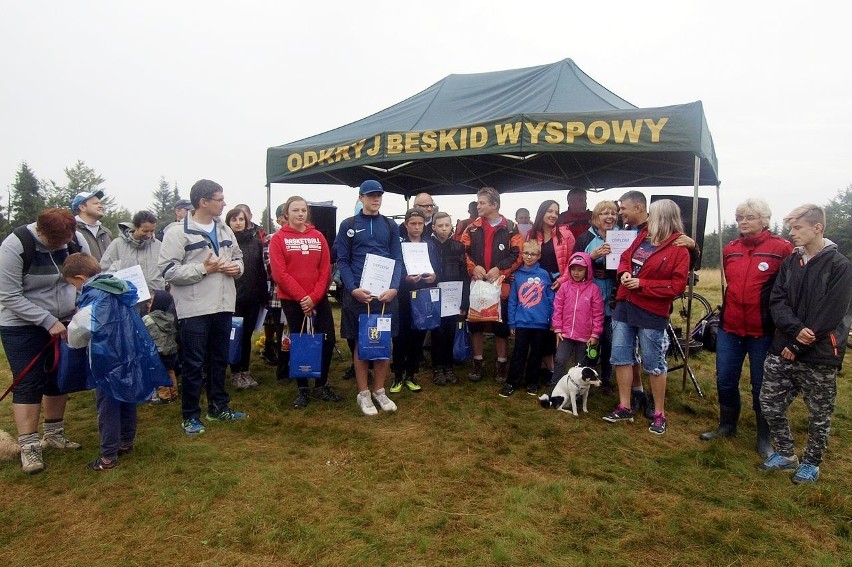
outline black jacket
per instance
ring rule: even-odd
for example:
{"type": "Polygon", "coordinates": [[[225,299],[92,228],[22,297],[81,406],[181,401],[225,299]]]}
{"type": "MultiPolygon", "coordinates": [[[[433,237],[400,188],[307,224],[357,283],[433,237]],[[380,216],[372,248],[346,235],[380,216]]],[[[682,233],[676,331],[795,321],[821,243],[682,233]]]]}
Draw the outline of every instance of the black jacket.
{"type": "Polygon", "coordinates": [[[852,263],[838,252],[835,244],[828,241],[826,246],[805,264],[801,248],[797,248],[783,263],[774,284],[770,297],[770,310],[776,329],[770,352],[777,355],[786,347],[796,354],[796,360],[800,362],[840,367],[844,356],[848,332],[852,321],[852,263]],[[797,334],[805,327],[812,329],[817,339],[810,345],[804,345],[796,341],[797,334]]]}
{"type": "Polygon", "coordinates": [[[466,311],[469,306],[470,284],[470,276],[467,271],[465,248],[463,244],[455,239],[451,236],[443,243],[434,234],[429,238],[436,246],[440,253],[441,271],[441,281],[463,281],[462,300],[461,309],[466,311]]]}

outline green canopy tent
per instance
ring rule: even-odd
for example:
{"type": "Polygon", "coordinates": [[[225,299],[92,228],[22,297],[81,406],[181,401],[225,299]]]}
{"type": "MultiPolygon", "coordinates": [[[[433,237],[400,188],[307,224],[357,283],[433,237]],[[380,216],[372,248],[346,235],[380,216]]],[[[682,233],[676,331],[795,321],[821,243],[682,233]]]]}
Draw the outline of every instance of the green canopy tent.
{"type": "Polygon", "coordinates": [[[485,186],[492,186],[502,193],[580,188],[596,192],[615,188],[694,186],[692,227],[697,227],[699,185],[716,185],[718,209],[718,163],[701,102],[654,108],[637,108],[590,78],[570,58],[548,65],[485,73],[448,76],[418,94],[363,119],[317,135],[267,150],[267,203],[271,201],[270,186],[274,183],[300,183],[356,186],[368,178],[378,179],[386,190],[408,197],[424,191],[434,195],[472,194],[485,186]]]}

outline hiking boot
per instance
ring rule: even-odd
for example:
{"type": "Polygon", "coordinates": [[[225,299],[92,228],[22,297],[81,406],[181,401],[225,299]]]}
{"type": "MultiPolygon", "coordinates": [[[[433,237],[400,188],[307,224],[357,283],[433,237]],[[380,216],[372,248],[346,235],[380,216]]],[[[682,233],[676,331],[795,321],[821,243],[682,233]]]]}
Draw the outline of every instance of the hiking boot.
{"type": "Polygon", "coordinates": [[[304,409],[309,403],[309,395],[308,397],[309,389],[306,387],[299,387],[297,397],[293,404],[293,409],[304,409]]]}
{"type": "Polygon", "coordinates": [[[409,376],[405,378],[404,384],[406,388],[413,392],[421,392],[422,388],[413,376],[409,376]]]}
{"type": "Polygon", "coordinates": [[[613,423],[624,421],[634,422],[634,413],[631,409],[626,407],[619,403],[613,411],[602,418],[605,421],[613,423]]]}
{"type": "Polygon", "coordinates": [[[215,421],[238,421],[247,419],[248,414],[244,412],[235,411],[227,407],[226,408],[217,413],[212,414],[208,412],[206,416],[208,420],[215,421]]]}
{"type": "Polygon", "coordinates": [[[204,433],[206,429],[203,423],[197,418],[190,418],[182,422],[182,427],[187,435],[192,436],[196,436],[204,433]]]}
{"type": "Polygon", "coordinates": [[[759,470],[768,471],[788,471],[797,469],[799,462],[797,456],[786,457],[776,452],[774,453],[759,466],[759,470]]]}
{"type": "Polygon", "coordinates": [[[376,390],[373,394],[375,401],[378,402],[383,411],[389,412],[393,412],[397,411],[397,406],[393,401],[389,399],[385,392],[384,388],[380,389],[381,390],[376,390]]]}
{"type": "Polygon", "coordinates": [[[484,369],[484,363],[482,359],[473,359],[473,367],[468,377],[469,381],[474,382],[479,382],[485,376],[484,369]]]}
{"type": "Polygon", "coordinates": [[[815,483],[819,477],[819,467],[809,463],[803,462],[796,470],[791,479],[794,484],[815,483]]]}
{"type": "Polygon", "coordinates": [[[369,391],[359,393],[356,397],[356,401],[359,407],[365,415],[370,416],[374,416],[378,414],[378,411],[372,401],[369,391]]]}
{"type": "Polygon", "coordinates": [[[506,383],[508,371],[508,361],[499,362],[499,360],[496,364],[496,370],[495,374],[494,379],[496,383],[501,384],[506,383]]]}
{"type": "Polygon", "coordinates": [[[649,428],[649,432],[659,435],[663,435],[666,431],[667,424],[667,420],[665,416],[661,413],[655,413],[654,418],[649,428]]]}
{"type": "Polygon", "coordinates": [[[41,443],[42,447],[71,450],[76,450],[81,449],[82,445],[67,438],[64,433],[64,429],[60,428],[49,433],[43,435],[41,443]]]}
{"type": "Polygon", "coordinates": [[[38,443],[31,443],[20,446],[20,455],[23,472],[30,475],[36,474],[43,471],[45,467],[42,452],[42,446],[38,443]]]}
{"type": "Polygon", "coordinates": [[[458,384],[458,377],[454,373],[453,367],[444,367],[443,372],[447,383],[452,384],[458,384]]]}
{"type": "Polygon", "coordinates": [[[443,369],[437,368],[433,370],[432,383],[436,385],[443,386],[447,384],[447,379],[443,369]]]}
{"type": "Polygon", "coordinates": [[[103,457],[99,457],[94,461],[87,464],[87,469],[95,471],[103,471],[113,469],[117,467],[118,463],[118,459],[113,459],[108,462],[103,459],[103,457]]]}
{"type": "Polygon", "coordinates": [[[327,384],[322,386],[314,388],[311,393],[312,397],[328,402],[338,402],[342,400],[342,397],[335,393],[330,385],[327,384]]]}
{"type": "Polygon", "coordinates": [[[388,390],[392,393],[398,393],[402,391],[404,381],[402,376],[395,376],[392,384],[388,390]]]}
{"type": "Polygon", "coordinates": [[[238,389],[242,388],[243,381],[242,376],[242,372],[232,372],[230,376],[230,384],[238,389]]]}
{"type": "Polygon", "coordinates": [[[499,392],[499,396],[505,398],[512,396],[516,388],[511,384],[507,382],[503,386],[499,392]]]}

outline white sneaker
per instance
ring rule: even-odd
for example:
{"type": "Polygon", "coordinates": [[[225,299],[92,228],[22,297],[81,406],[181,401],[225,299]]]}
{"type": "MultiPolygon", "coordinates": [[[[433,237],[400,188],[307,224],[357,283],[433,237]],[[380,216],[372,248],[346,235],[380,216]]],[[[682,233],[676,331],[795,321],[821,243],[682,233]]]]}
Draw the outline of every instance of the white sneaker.
{"type": "Polygon", "coordinates": [[[38,443],[21,445],[20,450],[20,455],[23,472],[30,475],[38,473],[44,470],[45,467],[42,455],[42,446],[38,443]]]}
{"type": "Polygon", "coordinates": [[[372,416],[377,415],[378,411],[372,401],[370,397],[369,392],[366,392],[366,395],[360,393],[356,396],[356,400],[358,405],[364,414],[368,416],[372,416]]]}
{"type": "Polygon", "coordinates": [[[79,443],[72,441],[64,435],[64,428],[50,433],[44,434],[41,443],[41,447],[50,448],[73,450],[81,449],[82,445],[79,443]]]}
{"type": "Polygon", "coordinates": [[[386,395],[384,387],[383,389],[377,390],[372,395],[379,404],[383,411],[389,412],[393,412],[397,411],[397,407],[395,403],[386,395]]]}

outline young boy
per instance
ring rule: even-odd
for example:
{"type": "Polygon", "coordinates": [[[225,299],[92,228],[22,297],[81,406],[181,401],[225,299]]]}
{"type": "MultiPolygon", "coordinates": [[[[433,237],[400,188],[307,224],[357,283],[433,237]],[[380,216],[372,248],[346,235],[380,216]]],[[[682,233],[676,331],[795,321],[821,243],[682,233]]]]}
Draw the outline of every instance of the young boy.
{"type": "Polygon", "coordinates": [[[591,256],[584,252],[575,252],[569,260],[570,279],[560,287],[556,294],[552,323],[557,342],[557,350],[555,356],[554,372],[552,380],[554,384],[565,374],[568,362],[572,359],[578,364],[583,360],[588,346],[597,346],[603,329],[604,315],[604,303],[600,289],[594,282],[591,256]]]}
{"type": "Polygon", "coordinates": [[[525,384],[527,393],[537,396],[539,371],[542,361],[542,345],[549,329],[554,299],[550,276],[547,271],[540,267],[538,261],[541,255],[540,245],[535,239],[523,243],[523,263],[514,274],[508,301],[508,324],[510,331],[515,338],[515,344],[510,361],[507,381],[498,394],[502,397],[510,397],[516,389],[525,384]]]}
{"type": "Polygon", "coordinates": [[[784,260],[770,295],[770,312],[776,327],[775,335],[764,364],[764,376],[760,393],[761,409],[769,425],[775,452],[760,465],[761,470],[795,470],[792,480],[795,484],[816,482],[819,476],[819,466],[827,446],[830,424],[836,398],[836,374],[843,360],[852,314],[852,268],[848,259],[838,252],[836,244],[825,238],[825,212],[820,206],[807,204],[796,208],[784,218],[785,225],[789,227],[791,239],[796,247],[791,255],[784,260]],[[794,452],[794,443],[786,413],[788,408],[800,391],[809,412],[808,437],[801,464],[794,452]]]}
{"type": "Polygon", "coordinates": [[[433,370],[433,382],[437,385],[454,384],[458,382],[453,369],[453,343],[458,322],[462,319],[458,316],[464,316],[468,308],[470,291],[470,280],[467,271],[464,246],[458,241],[452,238],[453,228],[450,215],[445,212],[437,212],[433,218],[433,233],[431,239],[435,242],[440,253],[442,281],[447,282],[460,282],[462,286],[462,299],[459,315],[451,315],[441,318],[440,327],[432,331],[432,347],[431,351],[433,370]]]}
{"type": "Polygon", "coordinates": [[[115,468],[118,463],[118,456],[132,451],[135,438],[137,419],[136,404],[145,401],[149,393],[157,386],[170,385],[170,381],[160,360],[155,346],[135,308],[137,295],[135,286],[108,274],[100,275],[100,264],[94,257],[76,252],[68,257],[62,267],[62,275],[66,281],[82,292],[78,304],[78,310],[68,326],[68,344],[73,348],[88,347],[92,378],[96,384],[95,395],[98,413],[98,426],[101,438],[100,457],[87,465],[90,470],[101,471],[115,468]]]}

